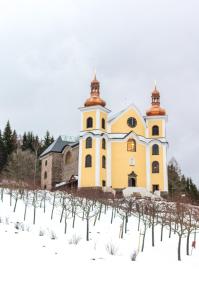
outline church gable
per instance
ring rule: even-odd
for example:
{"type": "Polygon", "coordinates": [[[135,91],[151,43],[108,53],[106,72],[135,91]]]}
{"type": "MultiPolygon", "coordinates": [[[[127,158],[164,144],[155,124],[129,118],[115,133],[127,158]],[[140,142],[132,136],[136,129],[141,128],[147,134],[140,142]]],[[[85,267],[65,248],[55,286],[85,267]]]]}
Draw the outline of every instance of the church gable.
{"type": "Polygon", "coordinates": [[[110,132],[113,133],[127,133],[131,131],[135,132],[138,135],[145,136],[146,126],[144,119],[138,110],[132,105],[123,111],[110,121],[110,132]]]}

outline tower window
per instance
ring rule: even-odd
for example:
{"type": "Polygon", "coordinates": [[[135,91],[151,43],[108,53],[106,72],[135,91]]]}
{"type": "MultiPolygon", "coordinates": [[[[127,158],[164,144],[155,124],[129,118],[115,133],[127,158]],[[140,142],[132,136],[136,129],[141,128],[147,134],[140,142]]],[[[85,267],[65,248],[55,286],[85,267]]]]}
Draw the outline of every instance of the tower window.
{"type": "Polygon", "coordinates": [[[47,166],[47,160],[45,160],[45,166],[47,166]]]}
{"type": "Polygon", "coordinates": [[[129,139],[127,142],[127,151],[136,152],[136,141],[133,139],[129,139]]]}
{"type": "Polygon", "coordinates": [[[87,149],[92,148],[92,138],[90,137],[89,136],[86,140],[86,147],[87,149]]]}
{"type": "Polygon", "coordinates": [[[152,164],[152,173],[159,173],[159,162],[157,161],[153,161],[152,164]]]}
{"type": "Polygon", "coordinates": [[[106,185],[106,181],[104,180],[102,180],[102,186],[105,187],[106,185]]]}
{"type": "Polygon", "coordinates": [[[102,168],[106,168],[106,158],[103,154],[102,159],[102,168]]]}
{"type": "Polygon", "coordinates": [[[106,141],[103,137],[102,142],[102,149],[106,149],[106,141]]]}
{"type": "Polygon", "coordinates": [[[87,117],[87,123],[86,121],[87,125],[87,128],[92,128],[93,126],[93,118],[89,117],[88,119],[87,117]]]}
{"type": "Polygon", "coordinates": [[[156,125],[155,124],[152,128],[152,135],[154,136],[159,135],[159,127],[156,125]]]}
{"type": "Polygon", "coordinates": [[[106,119],[102,118],[102,129],[105,129],[105,120],[106,119]]]}
{"type": "Polygon", "coordinates": [[[152,147],[152,155],[159,155],[159,146],[156,144],[155,143],[152,147]]]}
{"type": "Polygon", "coordinates": [[[47,179],[47,172],[45,170],[44,175],[44,179],[47,179]]]}
{"type": "Polygon", "coordinates": [[[86,168],[91,167],[92,167],[92,156],[91,155],[87,155],[85,159],[85,166],[86,168]]]}

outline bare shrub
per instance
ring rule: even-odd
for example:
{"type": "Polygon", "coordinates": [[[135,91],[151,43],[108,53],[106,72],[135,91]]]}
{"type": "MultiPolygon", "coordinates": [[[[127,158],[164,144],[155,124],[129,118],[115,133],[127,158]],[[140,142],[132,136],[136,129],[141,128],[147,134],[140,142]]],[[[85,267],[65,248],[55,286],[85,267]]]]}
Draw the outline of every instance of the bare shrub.
{"type": "Polygon", "coordinates": [[[131,261],[136,261],[137,255],[137,253],[134,249],[134,251],[130,256],[131,261]]]}
{"type": "Polygon", "coordinates": [[[118,251],[118,247],[116,247],[112,242],[108,242],[110,243],[106,244],[105,249],[106,247],[107,252],[111,255],[116,255],[118,251]]]}
{"type": "Polygon", "coordinates": [[[50,238],[53,240],[57,239],[57,236],[55,232],[53,231],[51,231],[50,234],[50,238]]]}
{"type": "Polygon", "coordinates": [[[69,240],[69,244],[77,245],[80,241],[81,239],[81,237],[75,234],[73,234],[73,235],[69,240]]]}
{"type": "Polygon", "coordinates": [[[41,229],[40,228],[39,235],[40,236],[44,236],[45,235],[45,231],[41,229]]]}

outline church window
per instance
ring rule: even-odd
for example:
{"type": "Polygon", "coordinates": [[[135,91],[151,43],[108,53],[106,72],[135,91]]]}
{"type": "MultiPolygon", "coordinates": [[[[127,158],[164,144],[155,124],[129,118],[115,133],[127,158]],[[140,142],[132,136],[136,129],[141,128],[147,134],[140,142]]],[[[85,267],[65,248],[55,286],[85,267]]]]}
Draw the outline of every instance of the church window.
{"type": "Polygon", "coordinates": [[[88,167],[92,167],[92,156],[91,155],[87,155],[85,159],[85,167],[87,168],[88,167]]]}
{"type": "Polygon", "coordinates": [[[104,156],[102,156],[102,168],[106,168],[106,157],[104,156]]]}
{"type": "Polygon", "coordinates": [[[159,155],[159,146],[156,144],[155,143],[152,147],[152,155],[159,155]]]}
{"type": "Polygon", "coordinates": [[[159,173],[159,162],[157,161],[153,161],[152,164],[152,173],[159,173]]]}
{"type": "Polygon", "coordinates": [[[127,151],[136,152],[136,141],[133,139],[129,139],[127,142],[127,151]]]}
{"type": "Polygon", "coordinates": [[[47,166],[47,159],[45,162],[45,166],[47,166]]]}
{"type": "Polygon", "coordinates": [[[44,175],[44,179],[47,179],[47,172],[45,170],[44,175]]]}
{"type": "Polygon", "coordinates": [[[102,142],[102,149],[106,149],[106,141],[103,137],[102,142]]]}
{"type": "Polygon", "coordinates": [[[102,118],[102,129],[105,129],[105,120],[106,119],[102,118]]]}
{"type": "Polygon", "coordinates": [[[89,136],[86,140],[86,147],[87,149],[92,148],[92,138],[90,137],[89,136]]]}
{"type": "Polygon", "coordinates": [[[136,127],[137,123],[137,120],[133,117],[129,117],[131,118],[128,118],[127,122],[128,126],[132,128],[136,127]]]}
{"type": "Polygon", "coordinates": [[[93,118],[89,117],[88,119],[87,117],[87,128],[92,128],[93,126],[93,118]]]}
{"type": "Polygon", "coordinates": [[[158,135],[159,135],[159,127],[156,125],[155,124],[152,128],[152,134],[153,136],[158,135]]]}
{"type": "Polygon", "coordinates": [[[68,151],[65,157],[65,164],[67,164],[71,163],[72,159],[72,154],[69,150],[69,153],[68,151]]]}

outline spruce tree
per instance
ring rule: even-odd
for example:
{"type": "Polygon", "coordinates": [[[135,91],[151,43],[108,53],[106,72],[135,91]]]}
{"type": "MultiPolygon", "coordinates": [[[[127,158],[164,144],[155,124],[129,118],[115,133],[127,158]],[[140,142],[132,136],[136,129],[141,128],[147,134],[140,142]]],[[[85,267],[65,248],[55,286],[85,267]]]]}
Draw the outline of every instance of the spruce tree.
{"type": "Polygon", "coordinates": [[[3,138],[5,149],[7,155],[10,155],[14,149],[13,140],[13,134],[11,129],[10,122],[8,121],[4,130],[3,134],[3,138]]]}
{"type": "Polygon", "coordinates": [[[0,172],[2,171],[6,163],[7,159],[7,157],[4,143],[1,132],[0,130],[0,172]]]}

